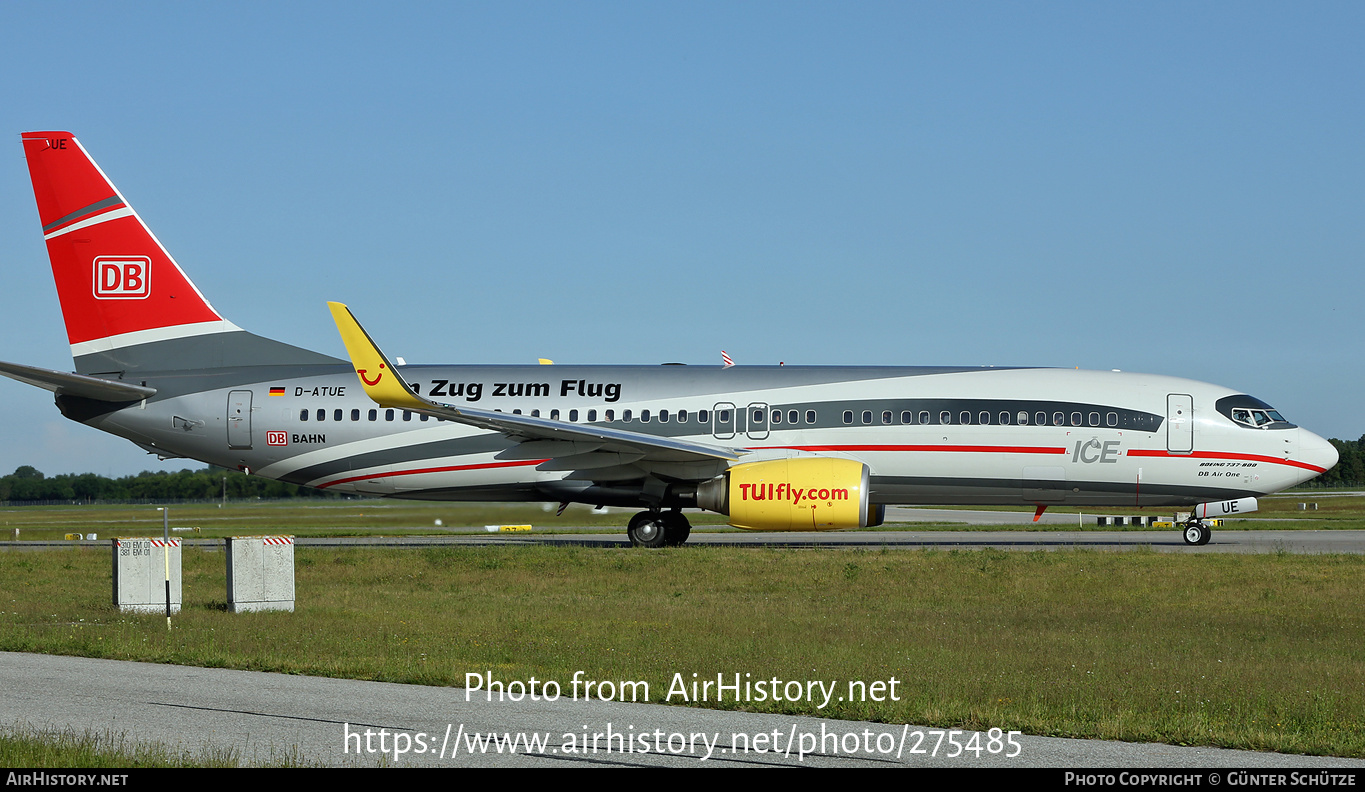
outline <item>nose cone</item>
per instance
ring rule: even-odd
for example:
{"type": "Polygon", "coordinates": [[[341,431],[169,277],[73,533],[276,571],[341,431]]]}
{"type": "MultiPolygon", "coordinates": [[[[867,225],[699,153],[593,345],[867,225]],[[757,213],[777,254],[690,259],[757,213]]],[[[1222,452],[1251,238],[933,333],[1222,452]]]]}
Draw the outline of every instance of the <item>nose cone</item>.
{"type": "Polygon", "coordinates": [[[1298,459],[1303,463],[1312,467],[1318,474],[1323,473],[1330,469],[1337,463],[1339,456],[1337,449],[1328,441],[1313,433],[1299,428],[1299,442],[1298,459]]]}

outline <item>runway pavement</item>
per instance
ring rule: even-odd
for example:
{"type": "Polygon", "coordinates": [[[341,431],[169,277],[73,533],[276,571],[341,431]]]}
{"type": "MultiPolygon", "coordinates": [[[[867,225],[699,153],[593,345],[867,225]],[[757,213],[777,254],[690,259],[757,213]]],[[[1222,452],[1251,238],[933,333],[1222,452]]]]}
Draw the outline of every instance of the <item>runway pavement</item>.
{"type": "Polygon", "coordinates": [[[945,732],[901,724],[874,724],[647,704],[572,700],[567,679],[558,700],[487,701],[483,693],[444,688],[31,654],[0,652],[0,725],[104,733],[193,751],[230,749],[246,764],[287,756],[326,766],[475,767],[648,766],[684,767],[793,766],[827,767],[1298,768],[1365,767],[1365,761],[1191,747],[1003,735],[945,732]]]}
{"type": "MultiPolygon", "coordinates": [[[[1043,515],[1038,524],[1032,523],[1033,512],[895,507],[888,509],[887,521],[909,525],[884,529],[820,532],[748,532],[713,526],[695,526],[687,544],[797,547],[919,549],[996,549],[1021,551],[1075,549],[1207,553],[1365,553],[1365,530],[1294,530],[1294,520],[1226,520],[1224,526],[1214,529],[1209,544],[1198,547],[1185,545],[1180,531],[1171,529],[1127,530],[1096,530],[1095,515],[1083,515],[1084,525],[1068,531],[1064,527],[1077,525],[1077,514],[1043,515]],[[948,523],[1000,526],[1000,530],[917,530],[914,523],[948,523]],[[1239,531],[1240,526],[1278,526],[1239,531]]],[[[459,544],[562,544],[610,547],[630,545],[623,529],[581,528],[555,525],[550,532],[490,533],[473,529],[452,529],[441,534],[416,536],[297,537],[299,546],[371,546],[420,547],[459,544]]],[[[91,541],[0,541],[0,549],[45,549],[87,546],[108,547],[108,540],[91,541]]],[[[222,539],[186,539],[186,546],[221,547],[222,539]]]]}

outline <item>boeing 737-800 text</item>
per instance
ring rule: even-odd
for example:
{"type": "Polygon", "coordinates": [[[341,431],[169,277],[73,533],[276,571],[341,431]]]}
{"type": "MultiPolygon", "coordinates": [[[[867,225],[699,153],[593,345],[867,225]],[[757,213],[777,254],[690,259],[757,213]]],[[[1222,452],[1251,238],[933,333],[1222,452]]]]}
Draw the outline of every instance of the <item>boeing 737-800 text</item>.
{"type": "Polygon", "coordinates": [[[641,508],[627,528],[632,543],[649,546],[681,544],[691,531],[683,508],[701,508],[727,515],[732,525],[753,530],[822,530],[878,525],[887,504],[1007,505],[1189,508],[1186,542],[1208,542],[1207,517],[1255,509],[1255,498],[1307,481],[1336,464],[1336,449],[1252,396],[1201,382],[1164,376],[1042,368],[722,366],[394,366],[342,304],[331,304],[350,362],[244,332],[212,307],[73,136],[66,132],[33,132],[21,136],[75,364],[75,373],[0,362],[0,373],[53,391],[63,416],[125,438],[162,457],[184,457],[330,491],[431,500],[572,502],[641,508]]]}

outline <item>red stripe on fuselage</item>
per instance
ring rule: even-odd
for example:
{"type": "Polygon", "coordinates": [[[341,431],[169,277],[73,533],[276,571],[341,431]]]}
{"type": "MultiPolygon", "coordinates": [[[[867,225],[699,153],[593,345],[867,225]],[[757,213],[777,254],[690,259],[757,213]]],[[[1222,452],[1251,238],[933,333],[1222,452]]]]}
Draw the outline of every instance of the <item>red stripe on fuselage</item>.
{"type": "Polygon", "coordinates": [[[937,445],[803,445],[801,446],[752,446],[757,449],[785,449],[811,451],[890,451],[913,452],[945,452],[1047,454],[1065,455],[1068,449],[1061,447],[988,446],[937,445]]]}
{"type": "MultiPolygon", "coordinates": [[[[1068,449],[1060,447],[921,445],[859,445],[751,446],[756,450],[785,449],[818,452],[855,452],[943,452],[1065,455],[1068,449]]],[[[547,459],[436,467],[394,471],[349,477],[318,485],[319,489],[351,482],[399,476],[538,465],[547,459]]],[[[1152,457],[1218,459],[1264,462],[1291,466],[1322,473],[1326,470],[1307,463],[1261,455],[1220,452],[1195,452],[1191,454],[1175,454],[1162,450],[1129,449],[1126,455],[1136,457],[1152,457]]]]}
{"type": "MultiPolygon", "coordinates": [[[[1048,447],[990,446],[920,445],[828,445],[824,446],[756,446],[755,449],[785,449],[811,451],[833,451],[837,452],[866,451],[951,452],[975,453],[1051,454],[1066,455],[1067,448],[1048,447]]],[[[1291,459],[1283,459],[1270,456],[1229,452],[1196,452],[1188,454],[1177,454],[1163,450],[1129,449],[1126,455],[1136,457],[1155,457],[1217,459],[1264,462],[1301,468],[1319,473],[1325,472],[1324,468],[1291,459]]]]}
{"type": "Polygon", "coordinates": [[[1127,456],[1142,457],[1217,459],[1265,462],[1290,466],[1321,473],[1327,472],[1324,468],[1290,459],[1284,459],[1271,456],[1228,452],[1207,452],[1175,453],[1163,450],[1131,449],[1127,451],[1127,456]]]}

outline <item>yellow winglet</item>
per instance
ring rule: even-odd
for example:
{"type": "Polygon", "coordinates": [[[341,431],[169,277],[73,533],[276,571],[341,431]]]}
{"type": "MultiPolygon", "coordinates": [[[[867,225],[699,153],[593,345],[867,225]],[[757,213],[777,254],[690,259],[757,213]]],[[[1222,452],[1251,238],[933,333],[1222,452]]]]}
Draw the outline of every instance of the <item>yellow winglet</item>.
{"type": "Polygon", "coordinates": [[[425,409],[431,406],[411,392],[391,364],[344,304],[329,301],[328,305],[357,375],[367,395],[381,406],[405,409],[425,409]]]}

